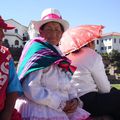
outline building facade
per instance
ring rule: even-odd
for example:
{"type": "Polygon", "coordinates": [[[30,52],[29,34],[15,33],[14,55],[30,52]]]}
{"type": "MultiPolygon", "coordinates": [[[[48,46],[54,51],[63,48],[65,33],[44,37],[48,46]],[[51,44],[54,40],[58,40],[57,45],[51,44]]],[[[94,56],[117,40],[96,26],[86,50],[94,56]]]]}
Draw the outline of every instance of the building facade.
{"type": "Polygon", "coordinates": [[[10,47],[18,48],[22,47],[23,49],[24,43],[28,38],[29,40],[28,36],[29,37],[27,32],[28,28],[27,27],[22,25],[16,21],[12,19],[8,19],[10,20],[6,20],[5,22],[10,24],[16,27],[15,28],[15,29],[10,30],[6,30],[4,31],[5,35],[4,39],[3,40],[3,44],[7,47],[12,48],[10,47]]]}
{"type": "MultiPolygon", "coordinates": [[[[4,31],[5,35],[4,40],[3,38],[3,43],[6,47],[11,48],[23,48],[25,43],[29,40],[35,37],[38,37],[39,35],[39,33],[35,30],[34,25],[32,20],[29,25],[27,26],[29,27],[27,27],[23,25],[22,25],[13,19],[9,19],[5,21],[7,22],[5,23],[13,24],[11,25],[15,26],[15,29],[10,30],[6,30],[4,31]]],[[[108,33],[103,35],[102,38],[99,39],[95,41],[95,48],[97,52],[102,53],[109,53],[113,50],[118,50],[116,51],[120,52],[120,33],[114,32],[110,33],[108,33]]]]}
{"type": "Polygon", "coordinates": [[[35,30],[35,26],[34,25],[32,20],[28,26],[28,31],[27,31],[29,35],[29,38],[32,39],[36,37],[40,36],[38,32],[35,30]]]}
{"type": "Polygon", "coordinates": [[[120,33],[112,32],[113,33],[104,34],[103,37],[95,41],[95,48],[97,52],[102,53],[109,53],[113,50],[118,50],[116,51],[120,52],[120,33]]]}

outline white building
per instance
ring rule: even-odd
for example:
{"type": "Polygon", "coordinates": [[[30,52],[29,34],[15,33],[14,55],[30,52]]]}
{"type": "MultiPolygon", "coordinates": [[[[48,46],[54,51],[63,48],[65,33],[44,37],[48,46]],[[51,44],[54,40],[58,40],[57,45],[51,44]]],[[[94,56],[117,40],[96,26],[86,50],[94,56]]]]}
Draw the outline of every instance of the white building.
{"type": "MultiPolygon", "coordinates": [[[[5,21],[5,22],[10,24],[16,27],[14,28],[16,29],[8,30],[4,31],[5,35],[5,36],[3,40],[5,45],[9,47],[20,48],[22,47],[23,48],[26,41],[28,40],[36,37],[39,36],[39,33],[35,31],[34,25],[32,20],[29,25],[28,26],[28,27],[25,26],[12,19],[9,19],[5,21]]],[[[97,52],[102,53],[109,53],[113,50],[118,50],[120,53],[120,33],[112,32],[113,33],[108,33],[103,35],[103,37],[95,41],[95,48],[97,52]]]]}
{"type": "Polygon", "coordinates": [[[26,26],[22,25],[16,21],[12,19],[9,19],[5,21],[5,22],[14,26],[15,26],[15,29],[10,30],[6,30],[4,31],[5,35],[4,39],[3,40],[5,45],[8,45],[8,47],[12,47],[19,48],[24,46],[24,42],[26,42],[23,40],[26,40],[28,36],[27,31],[28,28],[26,26]]]}
{"type": "Polygon", "coordinates": [[[32,39],[40,35],[39,34],[35,29],[34,26],[33,21],[31,21],[28,27],[28,30],[29,38],[32,39]]]}
{"type": "Polygon", "coordinates": [[[95,41],[95,48],[97,52],[102,53],[109,53],[113,50],[118,50],[116,51],[120,52],[120,33],[112,32],[113,33],[108,33],[103,35],[103,37],[95,41]]]}

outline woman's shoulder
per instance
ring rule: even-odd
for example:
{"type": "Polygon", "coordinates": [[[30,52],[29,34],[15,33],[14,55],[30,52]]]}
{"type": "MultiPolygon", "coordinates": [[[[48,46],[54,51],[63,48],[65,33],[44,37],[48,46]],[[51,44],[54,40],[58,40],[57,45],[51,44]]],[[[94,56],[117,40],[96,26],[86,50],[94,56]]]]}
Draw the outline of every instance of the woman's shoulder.
{"type": "Polygon", "coordinates": [[[95,57],[95,58],[99,56],[100,56],[96,51],[88,47],[84,48],[82,48],[81,51],[81,53],[86,54],[84,55],[91,57],[89,56],[94,57],[95,57]]]}

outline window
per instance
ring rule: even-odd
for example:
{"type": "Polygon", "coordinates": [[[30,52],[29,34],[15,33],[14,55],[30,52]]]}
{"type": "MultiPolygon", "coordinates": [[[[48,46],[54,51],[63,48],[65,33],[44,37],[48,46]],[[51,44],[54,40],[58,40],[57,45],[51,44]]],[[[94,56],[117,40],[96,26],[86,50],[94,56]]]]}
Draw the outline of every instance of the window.
{"type": "Polygon", "coordinates": [[[97,44],[99,44],[99,40],[97,40],[97,44]]]}
{"type": "Polygon", "coordinates": [[[19,45],[19,41],[17,40],[15,40],[15,45],[19,45]]]}
{"type": "Polygon", "coordinates": [[[108,45],[108,49],[111,49],[113,47],[109,46],[108,45]]]}
{"type": "Polygon", "coordinates": [[[18,29],[15,29],[15,33],[18,33],[18,29]]]}
{"type": "Polygon", "coordinates": [[[104,50],[104,47],[101,47],[101,50],[104,50]]]}
{"type": "Polygon", "coordinates": [[[4,39],[4,42],[7,43],[8,43],[8,39],[4,39]]]}
{"type": "Polygon", "coordinates": [[[8,48],[10,47],[8,40],[9,39],[4,39],[3,44],[5,46],[8,48]]]}
{"type": "Polygon", "coordinates": [[[116,38],[114,38],[114,43],[116,43],[116,38]]]}

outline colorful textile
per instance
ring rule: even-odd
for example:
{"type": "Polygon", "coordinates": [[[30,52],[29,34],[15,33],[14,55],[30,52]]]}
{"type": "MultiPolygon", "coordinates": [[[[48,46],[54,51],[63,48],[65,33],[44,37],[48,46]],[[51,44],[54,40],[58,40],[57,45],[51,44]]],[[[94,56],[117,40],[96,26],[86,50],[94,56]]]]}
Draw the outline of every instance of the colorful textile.
{"type": "Polygon", "coordinates": [[[9,68],[9,61],[11,57],[11,55],[6,47],[0,46],[0,110],[2,110],[4,106],[4,102],[6,97],[6,90],[8,83],[9,68]]]}
{"type": "Polygon", "coordinates": [[[24,49],[22,54],[20,60],[18,67],[18,75],[20,80],[23,80],[24,77],[30,73],[34,71],[43,69],[53,64],[57,64],[58,66],[63,68],[63,66],[66,71],[70,71],[72,74],[76,68],[71,66],[70,65],[70,61],[65,57],[61,56],[55,48],[50,44],[43,39],[43,38],[40,37],[32,40],[31,40],[26,44],[25,49],[24,49]]]}

